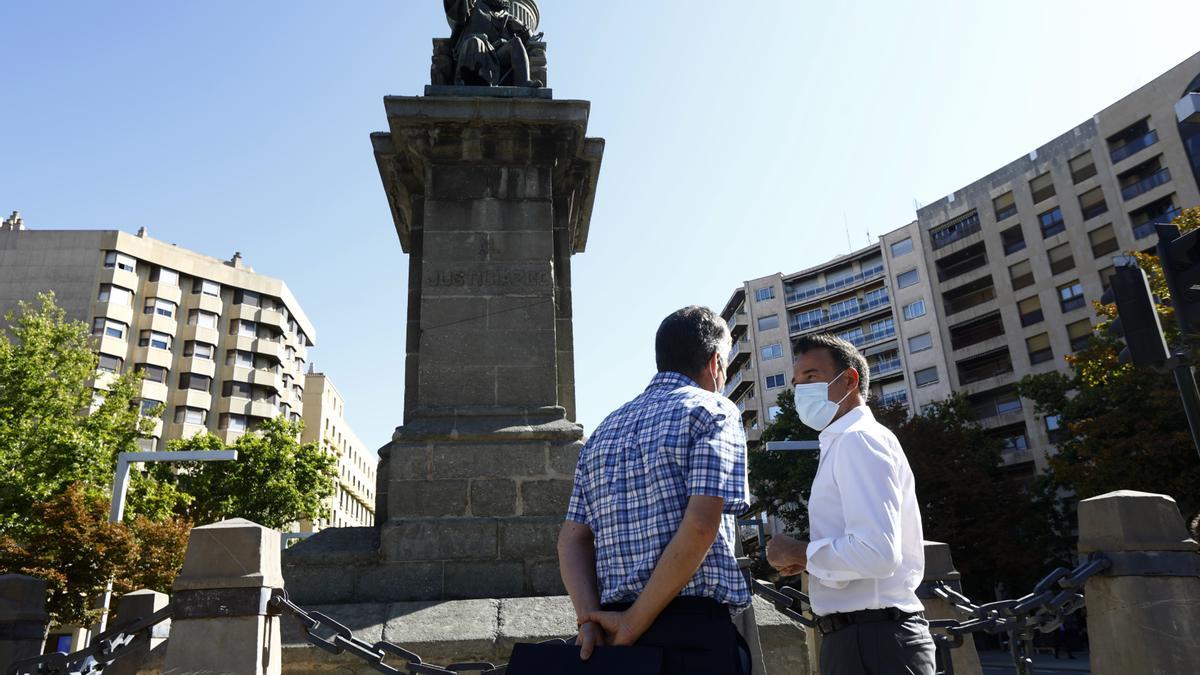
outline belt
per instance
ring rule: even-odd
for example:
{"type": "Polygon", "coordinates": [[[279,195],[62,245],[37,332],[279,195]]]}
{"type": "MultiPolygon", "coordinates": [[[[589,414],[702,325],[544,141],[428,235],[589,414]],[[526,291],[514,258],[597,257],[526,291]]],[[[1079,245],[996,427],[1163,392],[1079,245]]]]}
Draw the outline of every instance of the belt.
{"type": "Polygon", "coordinates": [[[879,609],[868,609],[845,613],[838,613],[817,617],[816,626],[822,636],[827,635],[852,625],[888,621],[901,621],[915,616],[924,618],[923,612],[906,612],[894,607],[879,609]]]}

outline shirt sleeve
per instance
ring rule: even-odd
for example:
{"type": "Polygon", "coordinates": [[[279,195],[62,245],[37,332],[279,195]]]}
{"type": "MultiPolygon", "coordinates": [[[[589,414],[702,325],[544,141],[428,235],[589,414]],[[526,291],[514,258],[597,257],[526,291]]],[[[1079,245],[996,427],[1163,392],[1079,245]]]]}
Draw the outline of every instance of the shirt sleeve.
{"type": "Polygon", "coordinates": [[[901,563],[900,519],[901,489],[898,464],[894,456],[883,442],[862,432],[842,436],[833,459],[833,475],[841,496],[845,529],[842,536],[811,541],[807,550],[807,569],[810,575],[829,587],[840,588],[850,581],[862,579],[883,579],[892,576],[901,563]]]}
{"type": "Polygon", "coordinates": [[[686,476],[687,496],[708,496],[719,497],[724,500],[723,513],[739,514],[749,506],[745,436],[739,417],[722,412],[713,412],[703,408],[696,408],[691,419],[692,444],[686,462],[686,476]]]}
{"type": "Polygon", "coordinates": [[[590,521],[588,517],[588,503],[584,488],[586,477],[584,470],[584,455],[582,451],[575,469],[573,485],[565,518],[591,527],[590,521]]]}

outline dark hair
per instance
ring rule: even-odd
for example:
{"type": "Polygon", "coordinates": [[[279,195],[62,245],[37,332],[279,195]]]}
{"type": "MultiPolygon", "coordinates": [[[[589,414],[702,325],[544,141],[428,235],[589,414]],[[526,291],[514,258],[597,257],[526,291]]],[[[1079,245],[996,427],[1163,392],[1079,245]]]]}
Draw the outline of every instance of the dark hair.
{"type": "Polygon", "coordinates": [[[870,373],[868,364],[866,360],[853,344],[843,339],[830,334],[815,334],[798,337],[793,350],[800,355],[815,349],[824,349],[828,351],[838,371],[853,367],[859,374],[859,390],[864,400],[868,397],[870,373]]]}
{"type": "Polygon", "coordinates": [[[700,306],[689,306],[672,313],[664,319],[657,330],[655,344],[657,368],[659,372],[675,372],[691,377],[701,373],[714,353],[719,351],[729,335],[726,322],[709,308],[700,306]]]}

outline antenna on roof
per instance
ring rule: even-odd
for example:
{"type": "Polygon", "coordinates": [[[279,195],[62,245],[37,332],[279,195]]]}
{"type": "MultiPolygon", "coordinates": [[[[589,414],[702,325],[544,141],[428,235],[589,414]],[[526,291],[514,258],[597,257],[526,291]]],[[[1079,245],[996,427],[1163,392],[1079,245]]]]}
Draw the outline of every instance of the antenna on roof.
{"type": "Polygon", "coordinates": [[[848,252],[853,252],[853,247],[851,239],[847,216],[845,212],[843,212],[844,225],[846,233],[847,238],[848,252]]]}

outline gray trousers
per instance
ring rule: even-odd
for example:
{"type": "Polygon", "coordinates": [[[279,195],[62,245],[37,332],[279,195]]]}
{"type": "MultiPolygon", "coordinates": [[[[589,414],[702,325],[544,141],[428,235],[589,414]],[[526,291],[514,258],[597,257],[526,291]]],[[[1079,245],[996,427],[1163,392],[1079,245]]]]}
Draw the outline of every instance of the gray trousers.
{"type": "Polygon", "coordinates": [[[926,620],[916,615],[899,621],[882,621],[851,625],[824,636],[820,649],[820,675],[935,675],[935,646],[926,620]]]}

